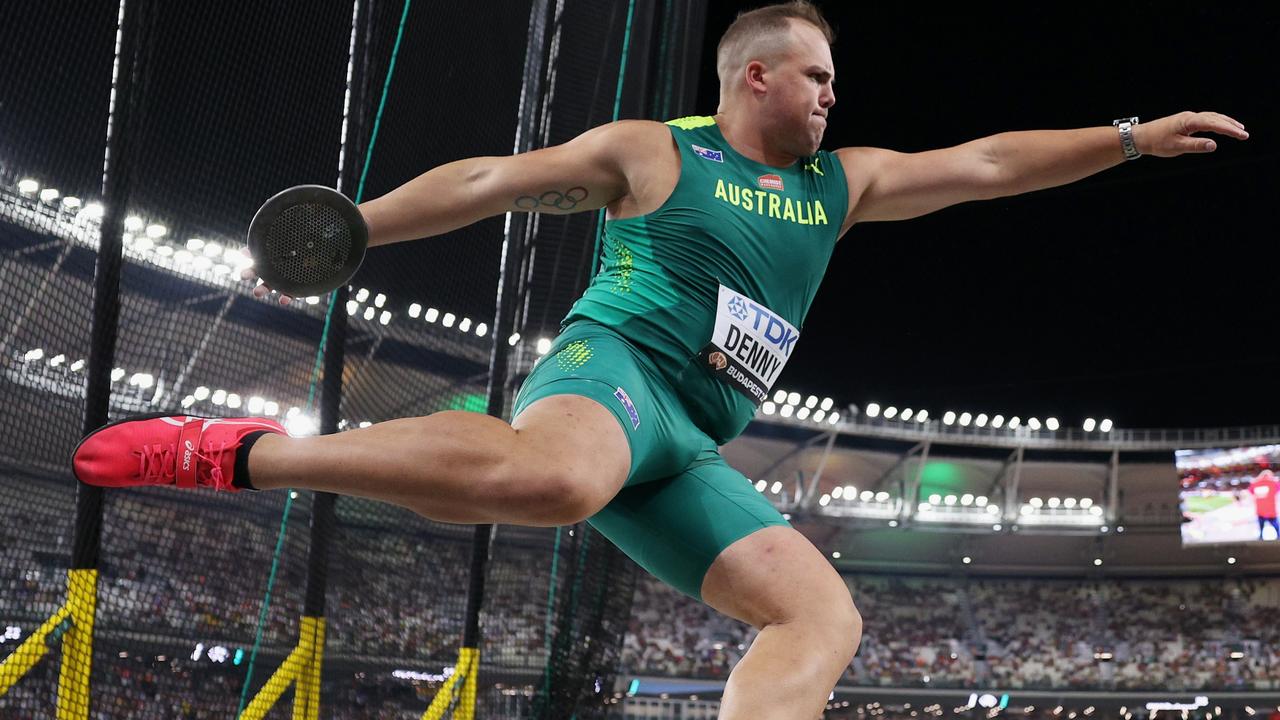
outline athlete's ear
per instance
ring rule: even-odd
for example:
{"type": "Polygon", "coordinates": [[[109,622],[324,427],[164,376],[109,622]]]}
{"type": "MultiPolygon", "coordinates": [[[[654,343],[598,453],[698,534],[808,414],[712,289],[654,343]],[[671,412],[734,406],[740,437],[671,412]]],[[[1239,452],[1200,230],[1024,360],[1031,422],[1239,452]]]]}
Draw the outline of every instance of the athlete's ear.
{"type": "Polygon", "coordinates": [[[744,79],[749,90],[754,94],[761,95],[766,92],[766,85],[765,76],[767,69],[764,63],[758,60],[749,61],[744,70],[744,79]]]}

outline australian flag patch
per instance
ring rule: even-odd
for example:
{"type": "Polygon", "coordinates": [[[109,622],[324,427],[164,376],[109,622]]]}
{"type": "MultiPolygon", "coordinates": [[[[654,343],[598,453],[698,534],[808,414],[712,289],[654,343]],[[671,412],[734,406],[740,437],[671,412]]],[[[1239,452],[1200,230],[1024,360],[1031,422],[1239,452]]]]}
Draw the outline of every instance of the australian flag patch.
{"type": "Polygon", "coordinates": [[[720,163],[723,163],[723,155],[722,151],[705,148],[695,144],[691,144],[691,148],[696,155],[705,159],[720,163]]]}

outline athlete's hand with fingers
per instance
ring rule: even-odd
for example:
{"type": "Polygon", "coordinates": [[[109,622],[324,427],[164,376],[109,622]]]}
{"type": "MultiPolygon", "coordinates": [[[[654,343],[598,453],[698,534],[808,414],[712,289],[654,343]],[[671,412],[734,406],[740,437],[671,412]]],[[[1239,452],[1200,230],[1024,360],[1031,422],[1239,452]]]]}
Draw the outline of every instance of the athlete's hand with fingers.
{"type": "MultiPolygon", "coordinates": [[[[274,291],[264,283],[258,283],[253,290],[253,295],[257,298],[264,298],[273,293],[274,291]]],[[[243,279],[256,282],[259,278],[252,265],[242,270],[241,274],[243,279]]],[[[291,303],[293,299],[290,295],[279,294],[278,299],[279,304],[283,305],[287,305],[291,303]]]]}
{"type": "Polygon", "coordinates": [[[1174,157],[1186,153],[1212,153],[1218,146],[1213,139],[1196,136],[1196,133],[1212,133],[1242,140],[1248,139],[1249,135],[1243,124],[1221,113],[1185,111],[1134,126],[1133,133],[1134,144],[1140,153],[1160,157],[1174,157]]]}

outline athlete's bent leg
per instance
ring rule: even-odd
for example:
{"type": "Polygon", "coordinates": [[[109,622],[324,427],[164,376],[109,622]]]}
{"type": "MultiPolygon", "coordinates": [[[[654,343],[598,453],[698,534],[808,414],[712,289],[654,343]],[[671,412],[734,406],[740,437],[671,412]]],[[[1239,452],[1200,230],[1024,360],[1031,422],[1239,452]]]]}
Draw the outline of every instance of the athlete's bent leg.
{"type": "Polygon", "coordinates": [[[501,523],[544,526],[569,524],[583,520],[607,504],[627,480],[631,460],[628,441],[613,414],[594,400],[574,395],[556,395],[540,399],[524,410],[512,425],[484,414],[454,411],[384,422],[360,429],[329,435],[301,438],[265,434],[254,445],[248,457],[249,478],[257,489],[293,487],[367,497],[402,505],[433,520],[457,523],[501,523]]]}
{"type": "Polygon", "coordinates": [[[761,629],[746,655],[730,673],[721,704],[719,720],[740,720],[762,718],[773,720],[814,720],[822,715],[829,695],[853,657],[861,638],[862,620],[842,579],[820,552],[797,531],[789,527],[773,526],[756,531],[732,544],[718,556],[704,578],[701,591],[704,602],[719,611],[761,629]]]}

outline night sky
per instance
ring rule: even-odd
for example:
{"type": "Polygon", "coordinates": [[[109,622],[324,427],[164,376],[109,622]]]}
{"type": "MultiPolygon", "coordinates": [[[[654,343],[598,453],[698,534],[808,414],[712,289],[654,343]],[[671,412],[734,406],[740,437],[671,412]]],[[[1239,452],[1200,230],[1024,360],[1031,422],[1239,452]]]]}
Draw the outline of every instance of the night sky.
{"type": "MultiPolygon", "coordinates": [[[[823,147],[867,145],[911,152],[944,147],[1004,131],[1109,125],[1114,118],[1136,114],[1145,121],[1183,110],[1214,110],[1241,120],[1253,136],[1245,143],[1221,139],[1213,155],[1140,159],[1073,185],[1006,199],[961,205],[909,222],[858,224],[841,241],[780,387],[834,396],[839,402],[925,408],[936,418],[948,410],[1056,417],[1077,428],[1086,416],[1111,417],[1119,427],[1199,427],[1280,423],[1280,329],[1276,293],[1280,257],[1271,218],[1280,190],[1275,177],[1277,120],[1276,72],[1280,67],[1280,7],[1273,4],[1136,3],[984,4],[853,3],[819,2],[839,34],[834,49],[836,99],[823,147]]],[[[714,45],[737,11],[758,3],[711,2],[697,112],[715,112],[714,45]]]]}

